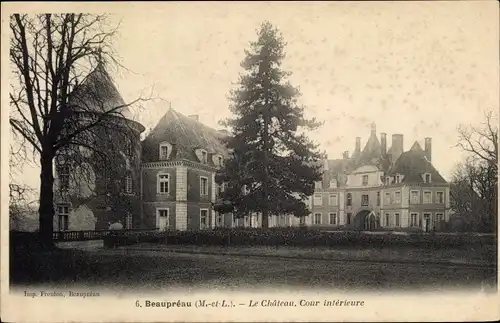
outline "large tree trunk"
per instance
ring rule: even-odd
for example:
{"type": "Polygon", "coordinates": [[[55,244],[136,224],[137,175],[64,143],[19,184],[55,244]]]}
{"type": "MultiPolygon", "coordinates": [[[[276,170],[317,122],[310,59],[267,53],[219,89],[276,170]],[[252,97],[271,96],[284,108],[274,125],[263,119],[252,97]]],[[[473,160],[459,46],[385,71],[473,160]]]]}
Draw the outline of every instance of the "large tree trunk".
{"type": "Polygon", "coordinates": [[[53,156],[47,153],[41,156],[41,177],[39,214],[39,233],[40,243],[42,248],[53,248],[53,240],[52,236],[53,232],[53,220],[54,214],[53,195],[54,197],[53,188],[53,183],[54,181],[52,164],[53,156]]]}

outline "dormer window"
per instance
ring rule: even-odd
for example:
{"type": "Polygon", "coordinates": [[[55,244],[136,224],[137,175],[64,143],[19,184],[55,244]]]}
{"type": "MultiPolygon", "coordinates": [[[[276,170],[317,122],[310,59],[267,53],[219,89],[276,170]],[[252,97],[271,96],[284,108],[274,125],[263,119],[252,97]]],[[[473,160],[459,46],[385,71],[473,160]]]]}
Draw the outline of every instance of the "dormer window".
{"type": "Polygon", "coordinates": [[[207,164],[208,162],[208,152],[206,150],[202,149],[196,149],[195,153],[201,164],[207,164]]]}
{"type": "Polygon", "coordinates": [[[424,182],[427,183],[431,183],[431,174],[427,173],[425,174],[424,175],[424,182]]]}
{"type": "Polygon", "coordinates": [[[222,167],[223,165],[223,156],[219,155],[215,155],[212,157],[214,165],[216,165],[218,167],[222,167]]]}
{"type": "Polygon", "coordinates": [[[399,174],[395,176],[395,183],[400,183],[400,175],[399,174]]]}
{"type": "Polygon", "coordinates": [[[363,175],[362,178],[362,185],[364,186],[368,185],[368,175],[363,175]]]}
{"type": "Polygon", "coordinates": [[[385,183],[386,182],[385,184],[387,185],[390,185],[391,181],[391,179],[389,175],[388,177],[387,175],[385,183]]]}
{"type": "Polygon", "coordinates": [[[172,150],[172,146],[171,144],[166,142],[161,142],[159,148],[159,160],[166,160],[170,157],[172,150]]]}
{"type": "Polygon", "coordinates": [[[329,186],[331,188],[337,188],[337,180],[334,179],[330,181],[329,186]]]}
{"type": "Polygon", "coordinates": [[[316,183],[315,181],[315,189],[322,189],[322,183],[321,181],[317,181],[316,183]]]}

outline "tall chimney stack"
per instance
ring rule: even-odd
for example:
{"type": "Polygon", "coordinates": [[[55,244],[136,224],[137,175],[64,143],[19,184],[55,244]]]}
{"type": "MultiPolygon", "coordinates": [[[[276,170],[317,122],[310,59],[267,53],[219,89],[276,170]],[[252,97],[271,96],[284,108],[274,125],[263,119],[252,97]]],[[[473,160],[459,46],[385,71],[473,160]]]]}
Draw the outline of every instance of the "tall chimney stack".
{"type": "Polygon", "coordinates": [[[381,150],[382,156],[385,156],[387,152],[387,137],[386,133],[381,133],[381,150]]]}
{"type": "Polygon", "coordinates": [[[425,155],[428,161],[431,162],[432,154],[432,138],[428,137],[427,137],[425,139],[425,155]]]}
{"type": "Polygon", "coordinates": [[[358,153],[360,152],[361,143],[361,139],[360,137],[356,137],[356,141],[355,152],[359,152],[358,153]]]}
{"type": "Polygon", "coordinates": [[[371,125],[371,133],[372,137],[374,135],[376,135],[376,125],[374,121],[371,125]]]}
{"type": "Polygon", "coordinates": [[[402,134],[393,134],[392,137],[392,149],[391,147],[392,153],[392,161],[395,163],[404,151],[403,140],[404,139],[402,134]]]}

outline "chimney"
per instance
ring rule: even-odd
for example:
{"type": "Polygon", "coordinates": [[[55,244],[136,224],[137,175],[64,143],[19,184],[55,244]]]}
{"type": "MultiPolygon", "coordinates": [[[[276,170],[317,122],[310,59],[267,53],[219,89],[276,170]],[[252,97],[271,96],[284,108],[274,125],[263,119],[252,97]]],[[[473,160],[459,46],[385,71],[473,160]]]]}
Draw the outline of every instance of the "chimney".
{"type": "Polygon", "coordinates": [[[382,156],[385,156],[387,152],[387,137],[386,133],[381,133],[381,150],[382,156]]]}
{"type": "Polygon", "coordinates": [[[361,138],[360,137],[356,137],[356,141],[355,152],[360,152],[361,140],[361,138]]]}
{"type": "Polygon", "coordinates": [[[376,125],[374,121],[371,125],[371,136],[372,136],[376,135],[376,125]]]}
{"type": "Polygon", "coordinates": [[[425,139],[425,155],[428,161],[431,162],[432,152],[432,138],[428,137],[427,137],[425,139]]]}
{"type": "Polygon", "coordinates": [[[189,115],[188,117],[194,120],[199,121],[199,115],[189,115]]]}
{"type": "Polygon", "coordinates": [[[393,134],[392,137],[392,161],[395,163],[404,151],[403,140],[403,135],[401,134],[393,134]]]}
{"type": "Polygon", "coordinates": [[[343,159],[348,159],[349,157],[349,152],[348,151],[344,151],[343,154],[343,159]]]}

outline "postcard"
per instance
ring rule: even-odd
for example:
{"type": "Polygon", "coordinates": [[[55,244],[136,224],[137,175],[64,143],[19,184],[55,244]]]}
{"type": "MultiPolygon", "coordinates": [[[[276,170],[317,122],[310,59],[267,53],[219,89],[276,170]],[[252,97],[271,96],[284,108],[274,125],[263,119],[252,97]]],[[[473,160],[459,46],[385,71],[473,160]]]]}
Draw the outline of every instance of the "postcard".
{"type": "Polygon", "coordinates": [[[349,322],[498,320],[500,316],[498,284],[498,215],[499,7],[495,1],[433,2],[128,2],[2,3],[2,127],[1,318],[9,322],[157,322],[294,321],[349,322]]]}

